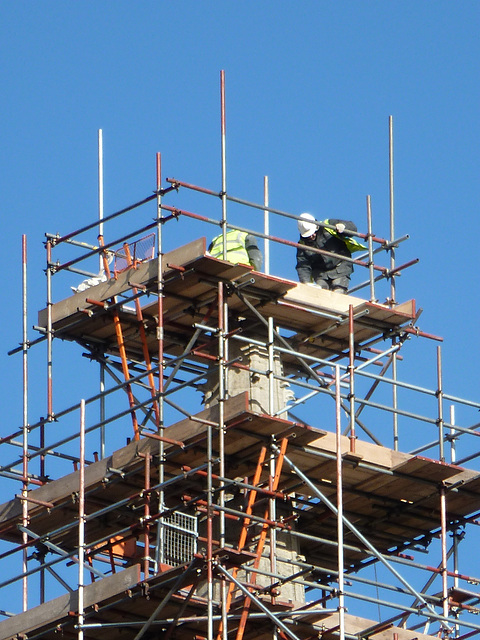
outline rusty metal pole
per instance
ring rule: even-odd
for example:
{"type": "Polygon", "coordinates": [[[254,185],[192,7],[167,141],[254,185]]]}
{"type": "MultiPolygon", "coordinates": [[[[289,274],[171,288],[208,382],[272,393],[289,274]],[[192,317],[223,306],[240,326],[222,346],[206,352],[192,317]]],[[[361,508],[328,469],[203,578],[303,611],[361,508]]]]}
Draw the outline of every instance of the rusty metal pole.
{"type": "MultiPolygon", "coordinates": [[[[104,213],[103,176],[103,132],[101,128],[98,131],[98,202],[99,224],[99,234],[103,237],[104,233],[103,224],[104,213]]],[[[99,253],[99,268],[101,271],[103,264],[103,258],[101,253],[99,253]]]]}
{"type": "Polygon", "coordinates": [[[371,199],[369,194],[366,198],[367,206],[367,233],[368,255],[369,274],[370,288],[370,302],[376,302],[374,281],[375,277],[374,271],[373,248],[373,243],[372,222],[371,199]]]}
{"type": "Polygon", "coordinates": [[[50,240],[46,240],[46,244],[47,270],[46,268],[47,284],[47,420],[53,420],[53,372],[52,355],[53,349],[52,344],[53,340],[52,317],[52,284],[51,280],[52,276],[52,244],[50,240]]]}
{"type": "Polygon", "coordinates": [[[348,367],[349,375],[349,391],[350,413],[350,452],[355,454],[355,443],[356,439],[355,428],[355,409],[354,378],[354,360],[355,356],[354,329],[354,320],[353,305],[349,305],[349,363],[348,367]]]}
{"type": "Polygon", "coordinates": [[[264,176],[264,206],[266,207],[264,211],[264,232],[265,236],[264,241],[264,273],[269,274],[270,272],[270,242],[268,237],[270,234],[269,213],[268,209],[269,205],[269,185],[268,176],[264,176]]]}
{"type": "Polygon", "coordinates": [[[335,396],[336,418],[336,461],[337,483],[337,536],[338,558],[338,602],[339,624],[339,636],[340,640],[345,640],[345,617],[344,594],[344,565],[343,542],[343,490],[341,438],[341,398],[340,375],[340,368],[337,364],[335,367],[335,396]]]}
{"type": "Polygon", "coordinates": [[[437,421],[439,436],[439,459],[442,463],[445,461],[444,448],[444,430],[443,407],[443,396],[442,373],[442,359],[441,348],[439,345],[437,348],[437,390],[436,394],[438,403],[438,417],[437,421]]]}
{"type": "Polygon", "coordinates": [[[226,177],[226,122],[225,99],[225,72],[223,69],[220,73],[221,112],[221,175],[222,185],[221,189],[222,209],[222,221],[221,226],[223,238],[223,259],[226,260],[227,252],[226,240],[227,228],[227,220],[226,216],[227,206],[226,177]]]}
{"type": "Polygon", "coordinates": [[[445,618],[448,618],[449,611],[448,596],[448,584],[447,555],[447,519],[446,496],[445,486],[440,487],[440,500],[441,522],[441,542],[442,564],[442,568],[441,572],[442,576],[442,592],[443,614],[445,618]]]}
{"type": "MultiPolygon", "coordinates": [[[[22,517],[22,523],[25,530],[28,525],[28,504],[26,499],[28,494],[29,481],[28,480],[28,345],[27,322],[27,239],[25,234],[22,237],[22,315],[23,337],[22,342],[23,364],[23,460],[22,517]]],[[[28,611],[28,580],[27,576],[28,566],[28,534],[23,530],[22,537],[22,541],[24,545],[22,565],[22,573],[24,574],[22,588],[23,611],[28,611]]]]}

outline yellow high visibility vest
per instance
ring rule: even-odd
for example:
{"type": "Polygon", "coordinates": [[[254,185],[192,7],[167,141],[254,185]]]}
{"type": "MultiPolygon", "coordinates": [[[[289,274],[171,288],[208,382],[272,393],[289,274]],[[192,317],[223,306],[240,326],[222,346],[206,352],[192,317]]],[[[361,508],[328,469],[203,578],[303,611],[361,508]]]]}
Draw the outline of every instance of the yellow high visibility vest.
{"type": "Polygon", "coordinates": [[[227,260],[228,262],[235,263],[250,264],[250,259],[246,247],[246,241],[247,233],[236,230],[229,230],[226,235],[226,254],[224,258],[223,241],[223,235],[221,234],[214,238],[209,252],[213,257],[227,260]]]}
{"type": "MultiPolygon", "coordinates": [[[[336,230],[325,227],[324,229],[332,235],[342,240],[352,254],[353,252],[365,250],[367,247],[357,241],[354,237],[350,236],[341,236],[336,230]]],[[[329,220],[325,220],[324,223],[329,224],[329,220]]]]}

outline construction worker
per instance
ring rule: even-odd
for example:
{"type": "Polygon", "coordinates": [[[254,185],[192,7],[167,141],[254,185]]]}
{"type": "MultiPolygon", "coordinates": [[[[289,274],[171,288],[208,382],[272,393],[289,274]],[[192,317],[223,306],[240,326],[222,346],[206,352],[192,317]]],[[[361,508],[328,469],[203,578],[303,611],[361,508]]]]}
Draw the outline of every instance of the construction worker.
{"type": "MultiPolygon", "coordinates": [[[[353,252],[365,249],[365,247],[349,235],[343,234],[345,230],[356,232],[358,227],[351,221],[329,218],[321,223],[332,227],[322,227],[315,222],[314,216],[309,213],[302,213],[298,220],[298,227],[300,234],[299,244],[327,251],[342,256],[351,257],[353,252]]],[[[301,248],[297,248],[297,259],[296,270],[301,283],[314,284],[322,288],[345,293],[347,292],[353,267],[353,263],[332,255],[321,254],[301,248]]]]}
{"type": "Polygon", "coordinates": [[[208,251],[211,256],[219,259],[223,259],[235,264],[239,263],[251,265],[258,272],[262,266],[262,255],[257,243],[256,238],[250,234],[234,229],[230,229],[226,235],[226,251],[224,257],[223,238],[223,234],[220,234],[213,239],[209,247],[208,251]]]}

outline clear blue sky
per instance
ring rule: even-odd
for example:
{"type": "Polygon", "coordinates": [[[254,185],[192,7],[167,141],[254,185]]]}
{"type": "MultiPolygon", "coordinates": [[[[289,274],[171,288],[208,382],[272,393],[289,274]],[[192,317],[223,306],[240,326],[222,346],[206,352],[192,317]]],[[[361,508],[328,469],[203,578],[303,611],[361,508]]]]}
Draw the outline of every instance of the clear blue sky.
{"type": "MultiPolygon", "coordinates": [[[[36,310],[45,307],[44,232],[66,233],[95,219],[97,215],[97,129],[103,129],[105,162],[105,214],[110,213],[150,194],[155,187],[155,152],[162,151],[163,174],[220,191],[219,71],[225,69],[227,90],[227,181],[230,194],[260,203],[263,197],[263,175],[269,175],[271,206],[294,213],[309,211],[319,217],[350,217],[366,232],[366,196],[371,195],[375,234],[389,236],[388,157],[388,116],[394,117],[396,236],[410,235],[397,254],[397,264],[419,257],[421,261],[398,280],[398,299],[415,298],[424,311],[418,324],[423,331],[443,336],[444,383],[449,393],[478,400],[479,319],[478,284],[480,101],[480,4],[476,1],[334,1],[143,2],[27,2],[19,0],[0,3],[0,149],[0,184],[4,257],[3,271],[4,305],[1,338],[3,434],[13,431],[22,421],[21,356],[7,357],[6,352],[21,341],[21,234],[28,234],[29,268],[29,327],[36,323],[36,310]]],[[[404,351],[415,383],[431,388],[436,386],[435,344],[413,340],[404,351]]],[[[290,262],[273,261],[273,272],[295,280],[293,253],[290,262]]],[[[44,359],[32,356],[31,385],[45,378],[44,359]]],[[[29,420],[34,423],[45,410],[42,382],[29,420]]],[[[282,221],[273,232],[296,239],[296,225],[282,221]]],[[[201,204],[199,213],[210,215],[210,201],[201,204]]],[[[179,227],[178,239],[189,232],[179,227]]],[[[252,218],[247,226],[260,228],[252,218]]]]}
{"type": "MultiPolygon", "coordinates": [[[[479,48],[480,5],[476,1],[448,2],[208,2],[80,2],[20,2],[0,4],[1,99],[0,106],[0,182],[5,261],[3,284],[9,312],[3,317],[8,331],[2,331],[2,372],[14,372],[16,365],[4,353],[19,341],[21,234],[28,233],[29,253],[30,325],[34,325],[36,310],[45,305],[43,233],[65,233],[94,219],[97,214],[97,129],[103,128],[105,152],[105,214],[150,194],[155,184],[155,152],[162,151],[164,175],[220,190],[219,71],[226,70],[227,100],[227,181],[229,193],[260,203],[263,197],[263,175],[269,175],[271,205],[289,212],[353,218],[366,232],[365,195],[371,195],[375,233],[388,236],[388,116],[394,117],[396,235],[411,235],[397,253],[397,264],[418,257],[421,262],[398,280],[398,299],[415,298],[424,311],[419,323],[422,330],[445,337],[443,349],[445,377],[453,394],[471,397],[478,392],[477,365],[479,355],[477,290],[479,219],[479,48]]],[[[19,378],[8,374],[9,400],[16,401],[19,378]]],[[[288,224],[273,231],[296,239],[296,226],[288,224]]],[[[293,260],[278,268],[283,276],[295,279],[293,260]]],[[[199,212],[209,214],[214,203],[207,202],[199,212]]],[[[430,386],[435,384],[434,366],[430,386]]]]}

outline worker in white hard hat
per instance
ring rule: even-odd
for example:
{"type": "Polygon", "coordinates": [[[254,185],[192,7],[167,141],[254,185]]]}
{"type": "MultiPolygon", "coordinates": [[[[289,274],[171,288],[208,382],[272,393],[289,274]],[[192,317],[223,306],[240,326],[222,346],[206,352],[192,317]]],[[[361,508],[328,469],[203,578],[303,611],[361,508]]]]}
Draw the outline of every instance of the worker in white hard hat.
{"type": "Polygon", "coordinates": [[[297,248],[297,259],[296,270],[301,283],[314,284],[322,288],[347,293],[350,279],[353,269],[353,263],[338,256],[351,257],[353,252],[365,249],[366,248],[350,235],[343,233],[347,231],[356,232],[358,227],[351,221],[332,218],[317,223],[315,217],[309,213],[302,213],[298,220],[298,227],[300,234],[299,244],[303,245],[307,248],[297,248]],[[308,246],[338,255],[323,254],[307,250],[308,246]]]}

